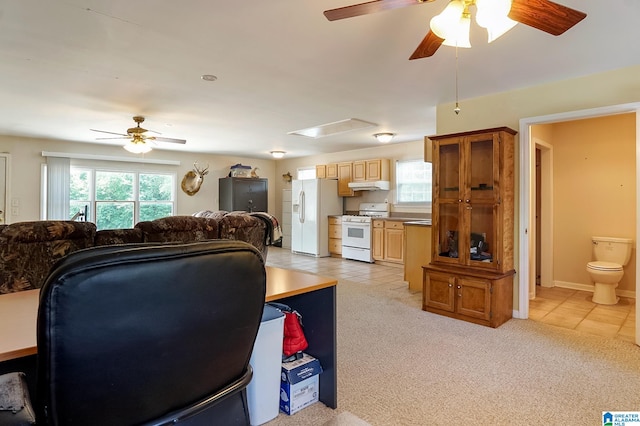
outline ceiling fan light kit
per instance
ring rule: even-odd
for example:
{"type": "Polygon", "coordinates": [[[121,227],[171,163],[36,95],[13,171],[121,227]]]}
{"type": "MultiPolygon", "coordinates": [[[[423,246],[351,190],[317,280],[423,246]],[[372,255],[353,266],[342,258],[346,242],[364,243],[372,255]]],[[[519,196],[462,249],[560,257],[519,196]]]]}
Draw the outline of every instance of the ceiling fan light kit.
{"type": "Polygon", "coordinates": [[[89,130],[101,133],[105,133],[114,135],[118,135],[118,137],[103,138],[97,138],[98,140],[111,139],[129,139],[129,141],[124,147],[127,151],[138,154],[143,153],[147,153],[152,150],[151,146],[146,141],[155,141],[172,143],[185,144],[187,140],[153,136],[146,136],[146,132],[160,133],[152,130],[148,130],[141,127],[140,124],[146,119],[141,116],[134,116],[133,120],[138,124],[134,127],[127,129],[127,133],[121,133],[92,129],[89,130]]]}
{"type": "Polygon", "coordinates": [[[134,139],[125,144],[123,148],[128,151],[135,154],[145,154],[151,151],[153,149],[143,140],[136,140],[134,139]]]}
{"type": "MultiPolygon", "coordinates": [[[[442,12],[431,20],[429,31],[409,59],[418,59],[432,56],[442,44],[458,47],[470,47],[468,40],[471,15],[469,9],[473,4],[476,8],[476,23],[487,29],[489,43],[506,33],[518,22],[556,36],[562,34],[586,17],[586,13],[546,0],[451,0],[442,12]]],[[[324,15],[331,21],[414,5],[432,2],[434,0],[375,0],[368,2],[325,11],[324,15]]]]}

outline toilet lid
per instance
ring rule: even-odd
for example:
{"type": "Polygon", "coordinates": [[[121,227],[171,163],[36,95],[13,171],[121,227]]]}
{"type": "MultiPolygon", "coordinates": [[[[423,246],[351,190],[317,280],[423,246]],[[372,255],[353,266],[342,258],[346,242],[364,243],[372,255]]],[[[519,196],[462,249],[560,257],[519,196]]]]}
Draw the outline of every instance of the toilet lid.
{"type": "Polygon", "coordinates": [[[607,271],[622,271],[623,267],[619,264],[611,262],[601,261],[594,261],[588,263],[587,267],[594,270],[607,271]]]}

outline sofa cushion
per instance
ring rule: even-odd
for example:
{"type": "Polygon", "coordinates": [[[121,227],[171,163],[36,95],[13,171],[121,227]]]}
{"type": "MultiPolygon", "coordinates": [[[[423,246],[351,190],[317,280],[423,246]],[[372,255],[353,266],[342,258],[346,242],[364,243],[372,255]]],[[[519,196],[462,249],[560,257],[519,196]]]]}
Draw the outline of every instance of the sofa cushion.
{"type": "Polygon", "coordinates": [[[247,242],[259,249],[265,259],[268,250],[265,241],[266,226],[263,221],[244,212],[232,212],[227,214],[219,220],[218,224],[219,228],[219,238],[223,239],[238,240],[247,242]]]}
{"type": "Polygon", "coordinates": [[[40,288],[54,263],[71,252],[93,246],[96,230],[96,224],[89,222],[61,221],[35,221],[10,224],[0,230],[0,294],[31,289],[40,288]]]}
{"type": "Polygon", "coordinates": [[[145,221],[137,223],[134,227],[142,230],[143,242],[157,242],[161,243],[170,242],[194,242],[218,238],[218,220],[211,218],[189,216],[171,216],[150,221],[145,221]]]}
{"type": "Polygon", "coordinates": [[[141,228],[129,228],[127,229],[118,229],[100,230],[96,232],[94,243],[95,246],[112,245],[117,245],[143,242],[143,234],[141,228]]]}

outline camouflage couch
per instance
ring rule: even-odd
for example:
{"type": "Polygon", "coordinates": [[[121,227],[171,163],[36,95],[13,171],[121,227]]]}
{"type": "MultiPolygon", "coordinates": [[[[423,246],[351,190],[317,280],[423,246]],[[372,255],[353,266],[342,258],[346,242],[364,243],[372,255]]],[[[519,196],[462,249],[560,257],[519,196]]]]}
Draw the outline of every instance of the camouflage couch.
{"type": "Polygon", "coordinates": [[[133,243],[151,243],[194,242],[212,239],[228,239],[246,241],[259,249],[266,259],[267,247],[265,243],[266,228],[264,222],[247,214],[220,212],[213,212],[207,217],[185,216],[175,216],[144,222],[139,222],[132,229],[96,230],[95,224],[90,222],[58,221],[44,221],[22,222],[0,226],[0,294],[32,289],[41,287],[55,262],[69,253],[97,245],[109,245],[133,243]]]}

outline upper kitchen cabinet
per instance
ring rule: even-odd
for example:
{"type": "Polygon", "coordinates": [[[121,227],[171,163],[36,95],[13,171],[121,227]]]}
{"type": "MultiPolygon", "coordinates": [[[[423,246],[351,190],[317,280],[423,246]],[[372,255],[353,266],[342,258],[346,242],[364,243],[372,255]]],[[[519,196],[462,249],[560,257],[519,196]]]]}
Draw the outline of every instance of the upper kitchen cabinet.
{"type": "Polygon", "coordinates": [[[353,162],[353,174],[352,181],[356,182],[361,181],[388,181],[390,173],[390,160],[386,159],[372,159],[370,160],[359,160],[353,162]]]}
{"type": "Polygon", "coordinates": [[[338,196],[349,197],[359,195],[359,193],[357,193],[350,188],[348,184],[352,181],[353,167],[353,162],[343,162],[337,164],[338,180],[338,196]]]}
{"type": "Polygon", "coordinates": [[[219,209],[227,211],[268,212],[268,180],[263,178],[248,178],[227,177],[219,179],[219,209]]]}
{"type": "Polygon", "coordinates": [[[338,164],[336,163],[326,164],[326,178],[329,179],[338,179],[338,164]]]}
{"type": "Polygon", "coordinates": [[[465,266],[504,273],[513,269],[514,197],[514,130],[505,127],[501,128],[430,137],[433,143],[433,205],[432,262],[447,265],[465,266]]]}
{"type": "Polygon", "coordinates": [[[316,178],[321,179],[323,179],[327,177],[327,166],[325,165],[316,165],[316,178]]]}

